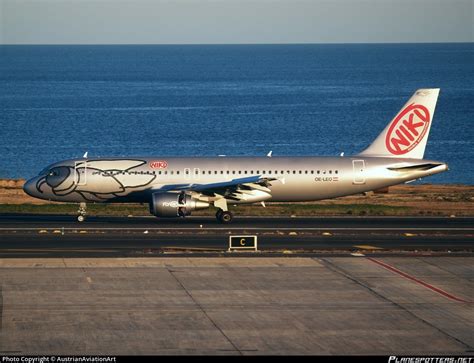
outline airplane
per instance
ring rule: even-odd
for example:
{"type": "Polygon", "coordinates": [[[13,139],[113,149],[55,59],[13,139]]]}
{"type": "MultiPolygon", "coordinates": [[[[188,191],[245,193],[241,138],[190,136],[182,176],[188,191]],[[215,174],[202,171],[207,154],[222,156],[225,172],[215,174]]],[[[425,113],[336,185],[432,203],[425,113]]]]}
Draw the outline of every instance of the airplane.
{"type": "Polygon", "coordinates": [[[24,191],[32,197],[53,201],[79,203],[78,222],[85,221],[87,203],[148,203],[151,214],[157,217],[186,217],[194,211],[214,206],[217,210],[216,219],[222,223],[230,223],[234,216],[228,208],[229,204],[261,203],[265,208],[265,202],[289,202],[312,201],[339,197],[377,190],[447,171],[447,163],[423,159],[425,149],[440,89],[418,89],[371,145],[358,154],[348,157],[342,155],[335,157],[274,157],[271,151],[267,156],[257,157],[125,157],[88,158],[87,152],[82,158],[61,161],[50,165],[25,183],[24,191]]]}

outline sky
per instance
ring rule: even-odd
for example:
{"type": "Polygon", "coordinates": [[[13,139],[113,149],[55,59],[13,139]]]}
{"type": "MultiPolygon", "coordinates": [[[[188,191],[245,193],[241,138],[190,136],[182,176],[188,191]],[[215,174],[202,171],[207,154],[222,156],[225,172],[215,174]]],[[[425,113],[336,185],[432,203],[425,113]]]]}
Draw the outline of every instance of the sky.
{"type": "Polygon", "coordinates": [[[425,42],[474,42],[474,0],[223,0],[17,0],[0,0],[0,44],[223,44],[284,43],[386,43],[425,42]]]}

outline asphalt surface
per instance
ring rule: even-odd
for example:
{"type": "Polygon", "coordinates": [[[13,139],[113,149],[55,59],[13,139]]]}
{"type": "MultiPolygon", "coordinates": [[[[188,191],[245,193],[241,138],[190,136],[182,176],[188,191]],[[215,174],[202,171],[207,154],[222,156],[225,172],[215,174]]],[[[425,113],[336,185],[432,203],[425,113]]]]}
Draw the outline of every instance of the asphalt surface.
{"type": "Polygon", "coordinates": [[[355,217],[351,216],[345,217],[274,217],[236,216],[230,225],[222,225],[214,217],[194,217],[162,219],[151,216],[137,217],[87,217],[86,221],[82,223],[77,222],[74,216],[64,215],[32,215],[12,214],[4,215],[0,214],[0,228],[16,227],[21,228],[54,228],[58,227],[73,228],[164,228],[182,229],[196,227],[229,229],[292,228],[400,228],[467,228],[474,229],[474,217],[373,217],[363,216],[355,217]]]}
{"type": "Polygon", "coordinates": [[[420,252],[471,253],[474,249],[474,218],[416,217],[302,217],[291,218],[283,217],[236,217],[231,225],[223,225],[210,217],[191,217],[184,219],[159,219],[152,217],[90,217],[83,223],[76,222],[73,216],[41,215],[1,215],[0,220],[0,257],[85,257],[152,256],[173,254],[221,254],[227,251],[229,235],[257,235],[259,249],[262,253],[314,253],[352,253],[360,251],[366,253],[407,252],[420,252]]]}
{"type": "Polygon", "coordinates": [[[473,257],[390,257],[306,257],[234,258],[230,257],[198,258],[165,257],[151,258],[0,258],[0,355],[52,356],[167,355],[323,355],[472,356],[474,344],[473,326],[473,257]]]}

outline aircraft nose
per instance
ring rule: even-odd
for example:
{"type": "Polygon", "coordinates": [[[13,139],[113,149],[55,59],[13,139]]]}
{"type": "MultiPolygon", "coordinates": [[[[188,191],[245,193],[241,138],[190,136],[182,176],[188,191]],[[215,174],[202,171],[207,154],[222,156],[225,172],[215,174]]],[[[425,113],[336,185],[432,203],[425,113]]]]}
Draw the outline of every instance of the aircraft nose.
{"type": "Polygon", "coordinates": [[[30,179],[24,184],[23,189],[25,193],[33,197],[37,197],[38,195],[37,184],[38,178],[34,178],[30,179]]]}

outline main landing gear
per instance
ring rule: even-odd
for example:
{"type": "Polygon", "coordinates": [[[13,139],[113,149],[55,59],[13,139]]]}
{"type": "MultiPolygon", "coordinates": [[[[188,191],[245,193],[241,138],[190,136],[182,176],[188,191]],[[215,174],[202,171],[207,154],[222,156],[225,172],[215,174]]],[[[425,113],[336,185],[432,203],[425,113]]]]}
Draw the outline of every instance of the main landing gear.
{"type": "Polygon", "coordinates": [[[217,220],[221,223],[226,224],[231,222],[233,218],[233,214],[228,210],[227,202],[225,198],[220,198],[222,199],[219,199],[214,202],[214,206],[218,208],[216,215],[217,220]]]}
{"type": "Polygon", "coordinates": [[[229,211],[224,211],[221,209],[219,209],[216,214],[216,217],[218,221],[224,224],[229,223],[231,222],[233,218],[233,214],[229,211]]]}
{"type": "Polygon", "coordinates": [[[82,202],[79,204],[79,208],[77,212],[79,214],[77,218],[78,222],[83,222],[87,213],[86,207],[86,203],[82,202]]]}

